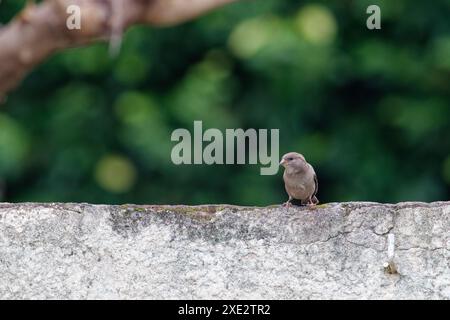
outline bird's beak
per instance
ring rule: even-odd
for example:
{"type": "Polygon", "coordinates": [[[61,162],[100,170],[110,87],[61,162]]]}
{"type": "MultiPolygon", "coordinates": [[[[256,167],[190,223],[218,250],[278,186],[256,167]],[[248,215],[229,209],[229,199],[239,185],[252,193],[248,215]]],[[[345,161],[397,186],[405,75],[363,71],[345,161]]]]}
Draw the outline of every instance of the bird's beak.
{"type": "Polygon", "coordinates": [[[283,166],[286,162],[286,160],[284,159],[282,159],[279,164],[279,165],[283,166]]]}

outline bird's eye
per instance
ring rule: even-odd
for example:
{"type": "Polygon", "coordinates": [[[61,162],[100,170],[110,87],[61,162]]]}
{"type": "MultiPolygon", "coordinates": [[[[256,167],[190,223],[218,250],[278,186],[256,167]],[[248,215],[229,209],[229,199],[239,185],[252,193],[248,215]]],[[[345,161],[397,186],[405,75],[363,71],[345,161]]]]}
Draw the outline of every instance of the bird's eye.
{"type": "Polygon", "coordinates": [[[293,159],[291,156],[289,159],[288,157],[288,161],[292,161],[293,159]]]}

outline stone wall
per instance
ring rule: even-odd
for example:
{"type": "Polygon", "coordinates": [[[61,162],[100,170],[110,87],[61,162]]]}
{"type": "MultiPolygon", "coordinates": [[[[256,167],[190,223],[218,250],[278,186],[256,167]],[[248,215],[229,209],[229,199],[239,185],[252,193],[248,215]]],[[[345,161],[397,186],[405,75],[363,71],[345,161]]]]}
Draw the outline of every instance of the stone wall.
{"type": "Polygon", "coordinates": [[[115,206],[80,204],[0,204],[0,298],[7,299],[272,299],[450,299],[450,203],[434,203],[403,203],[395,205],[371,203],[334,203],[322,205],[315,208],[297,207],[286,209],[279,206],[260,208],[215,205],[191,207],[187,206],[141,206],[129,205],[115,206]]]}

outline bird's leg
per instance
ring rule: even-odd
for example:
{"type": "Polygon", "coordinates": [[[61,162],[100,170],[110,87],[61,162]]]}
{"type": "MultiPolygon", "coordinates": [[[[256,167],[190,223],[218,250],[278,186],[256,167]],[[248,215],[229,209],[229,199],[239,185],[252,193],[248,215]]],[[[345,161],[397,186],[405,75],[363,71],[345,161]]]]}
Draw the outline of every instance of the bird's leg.
{"type": "Polygon", "coordinates": [[[289,208],[292,204],[291,203],[291,202],[293,199],[290,195],[289,198],[284,204],[283,202],[283,207],[289,208]]]}

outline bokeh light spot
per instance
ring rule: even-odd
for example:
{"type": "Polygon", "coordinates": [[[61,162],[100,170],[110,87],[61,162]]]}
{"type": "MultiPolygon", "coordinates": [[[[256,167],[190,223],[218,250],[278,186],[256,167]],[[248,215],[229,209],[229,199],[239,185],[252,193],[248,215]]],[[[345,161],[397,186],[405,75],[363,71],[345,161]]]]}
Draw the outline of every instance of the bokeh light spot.
{"type": "Polygon", "coordinates": [[[334,41],[337,31],[337,26],[335,18],[329,9],[324,6],[315,4],[311,4],[300,9],[295,19],[295,24],[299,33],[308,41],[315,44],[328,44],[334,41]]]}
{"type": "Polygon", "coordinates": [[[278,19],[274,17],[261,17],[247,20],[238,25],[233,31],[228,41],[228,44],[233,54],[242,59],[249,59],[255,55],[266,45],[270,42],[274,35],[278,19]]]}
{"type": "Polygon", "coordinates": [[[95,171],[95,178],[98,184],[104,189],[113,193],[124,193],[130,190],[136,182],[136,176],[137,176],[135,167],[129,159],[123,156],[110,154],[103,157],[97,164],[95,171]]]}

